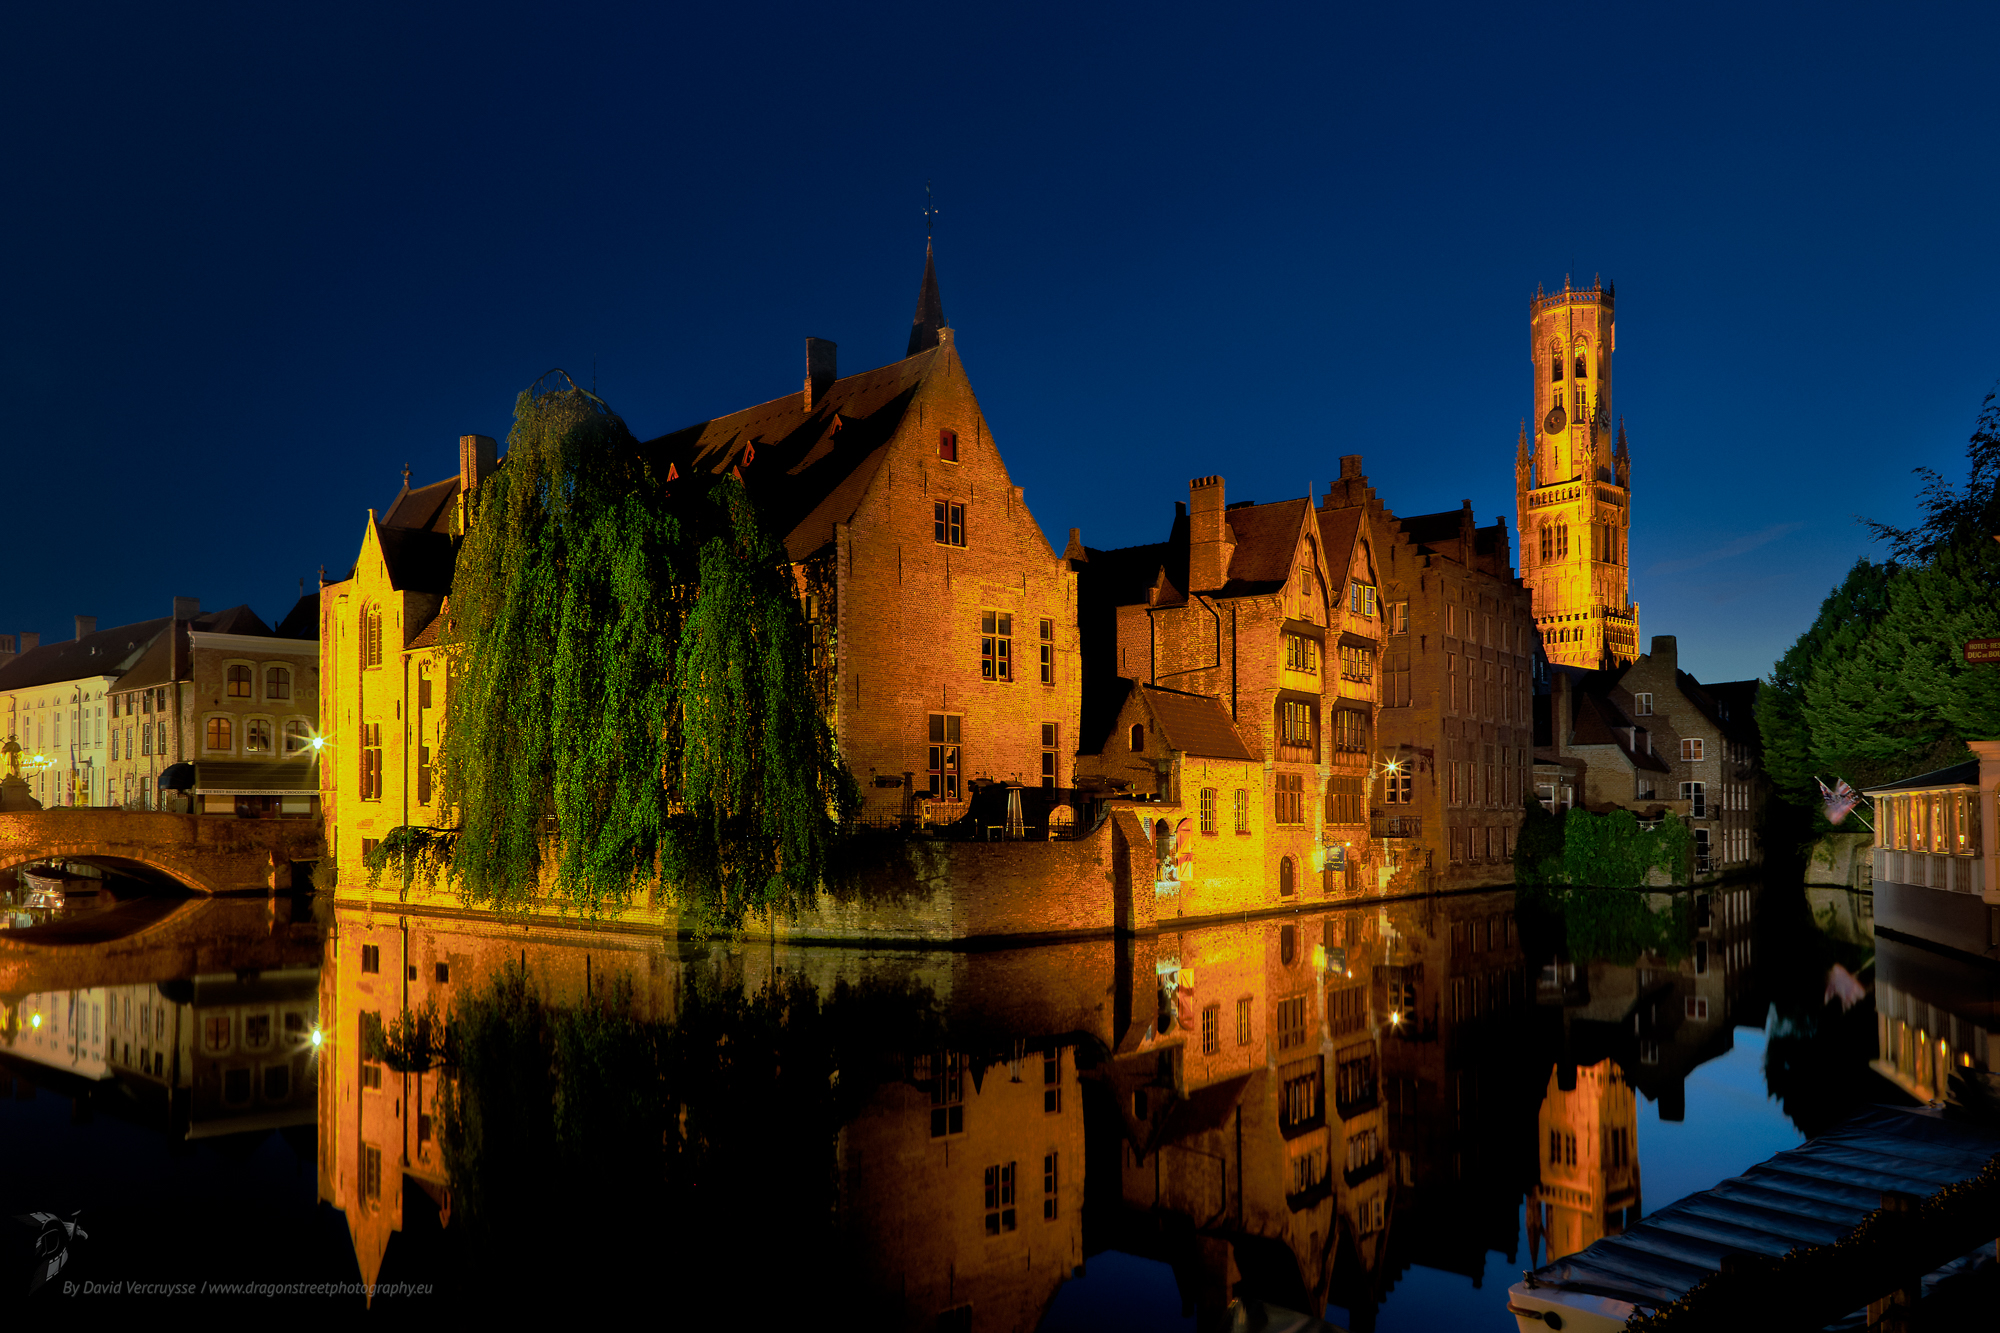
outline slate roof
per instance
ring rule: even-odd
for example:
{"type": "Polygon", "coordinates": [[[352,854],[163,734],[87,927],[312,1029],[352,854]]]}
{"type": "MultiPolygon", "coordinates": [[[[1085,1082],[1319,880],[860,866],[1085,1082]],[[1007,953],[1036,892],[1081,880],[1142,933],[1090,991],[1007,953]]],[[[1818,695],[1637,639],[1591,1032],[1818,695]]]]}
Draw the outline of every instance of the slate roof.
{"type": "Polygon", "coordinates": [[[112,687],[114,693],[169,683],[186,678],[186,673],[180,670],[187,654],[178,651],[182,637],[175,633],[161,633],[155,637],[136,662],[112,687]]]}
{"type": "Polygon", "coordinates": [[[1310,515],[1310,500],[1302,498],[1226,509],[1224,516],[1236,543],[1228,571],[1228,582],[1221,591],[1222,596],[1260,595],[1280,590],[1291,578],[1300,530],[1310,515]]]}
{"type": "Polygon", "coordinates": [[[411,649],[434,646],[438,643],[446,614],[449,607],[449,598],[445,597],[441,601],[436,613],[420,627],[408,645],[411,649]]]}
{"type": "Polygon", "coordinates": [[[1573,745],[1616,745],[1634,767],[1659,772],[1671,772],[1670,766],[1655,751],[1638,749],[1620,733],[1620,729],[1630,729],[1636,726],[1607,695],[1584,689],[1580,684],[1571,694],[1573,705],[1573,745]]]}
{"type": "Polygon", "coordinates": [[[457,551],[455,540],[442,533],[424,529],[382,526],[378,521],[377,534],[391,586],[396,590],[443,594],[450,590],[457,551]]]}
{"type": "Polygon", "coordinates": [[[670,466],[686,477],[701,472],[718,475],[740,467],[745,485],[769,524],[783,534],[788,558],[802,561],[832,542],[834,525],[850,520],[887,455],[887,445],[901,423],[921,381],[951,353],[942,344],[897,363],[838,380],[816,397],[809,413],[800,391],[647,441],[640,447],[658,474],[664,476],[670,466]]]}
{"type": "Polygon", "coordinates": [[[308,640],[317,640],[320,631],[319,614],[319,594],[315,592],[302,595],[274,631],[274,637],[308,640]]]}
{"type": "Polygon", "coordinates": [[[95,676],[119,676],[134,666],[151,643],[172,621],[165,617],[104,629],[77,639],[41,644],[0,667],[0,691],[16,690],[95,676]]]}
{"type": "Polygon", "coordinates": [[[1965,785],[1977,786],[1980,780],[1979,761],[1975,759],[1957,765],[1914,776],[1895,783],[1866,789],[1869,794],[1965,785]]]}
{"type": "Polygon", "coordinates": [[[451,515],[450,501],[459,494],[460,477],[455,474],[440,481],[412,490],[407,483],[378,521],[383,526],[445,532],[451,515]]]}
{"type": "Polygon", "coordinates": [[[1220,701],[1210,696],[1192,694],[1150,685],[1141,687],[1164,740],[1170,748],[1197,757],[1222,759],[1257,760],[1262,757],[1245,742],[1234,721],[1220,701]]]}
{"type": "Polygon", "coordinates": [[[1352,551],[1359,532],[1363,515],[1362,506],[1350,506],[1342,509],[1318,511],[1318,522],[1321,544],[1327,566],[1327,577],[1336,601],[1345,596],[1344,587],[1352,551]]]}
{"type": "Polygon", "coordinates": [[[1799,1247],[1827,1244],[1852,1233],[1863,1217],[1881,1207],[1885,1190],[1925,1196],[1977,1174],[2000,1148],[2000,1132],[1936,1109],[1879,1107],[1719,1184],[1663,1208],[1624,1230],[1528,1274],[1528,1288],[1606,1297],[1652,1308],[1673,1302],[1737,1254],[1779,1256],[1799,1247]]]}

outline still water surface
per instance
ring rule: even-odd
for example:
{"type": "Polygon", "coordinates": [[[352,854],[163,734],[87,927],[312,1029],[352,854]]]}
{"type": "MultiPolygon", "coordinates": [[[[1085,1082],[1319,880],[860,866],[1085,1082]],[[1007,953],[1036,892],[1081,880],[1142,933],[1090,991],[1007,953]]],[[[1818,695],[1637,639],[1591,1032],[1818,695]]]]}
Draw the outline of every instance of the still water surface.
{"type": "MultiPolygon", "coordinates": [[[[117,927],[38,945],[39,927],[0,934],[1,1214],[84,1210],[73,1281],[228,1282],[427,1284],[429,1293],[377,1295],[372,1319],[435,1318],[445,1309],[651,1294],[673,1312],[842,1309],[894,1328],[1210,1328],[1236,1293],[1318,1310],[1353,1328],[1510,1328],[1503,1291],[1520,1273],[1797,1143],[1888,1088],[1866,1071],[1873,1018],[1823,1003],[1828,965],[1865,971],[1867,948],[1818,931],[1799,889],[1741,885],[1681,901],[1683,924],[1642,953],[1628,921],[1573,928],[1561,904],[1500,891],[1316,909],[1141,938],[1002,950],[923,951],[664,941],[658,935],[310,900],[150,902],[117,927]],[[367,1034],[404,1013],[435,1016],[384,1043],[367,1034]]],[[[290,1299],[361,1313],[352,1292],[290,1299]]]]}

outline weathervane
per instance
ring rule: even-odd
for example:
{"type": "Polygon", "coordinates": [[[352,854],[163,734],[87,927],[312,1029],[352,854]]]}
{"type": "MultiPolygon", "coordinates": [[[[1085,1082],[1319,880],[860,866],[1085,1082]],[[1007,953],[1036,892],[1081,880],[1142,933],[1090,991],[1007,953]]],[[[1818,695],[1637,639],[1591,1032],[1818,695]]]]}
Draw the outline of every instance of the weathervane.
{"type": "Polygon", "coordinates": [[[926,186],[926,205],[924,211],[926,222],[927,243],[931,238],[932,228],[932,219],[940,212],[933,203],[931,182],[927,179],[926,186]]]}

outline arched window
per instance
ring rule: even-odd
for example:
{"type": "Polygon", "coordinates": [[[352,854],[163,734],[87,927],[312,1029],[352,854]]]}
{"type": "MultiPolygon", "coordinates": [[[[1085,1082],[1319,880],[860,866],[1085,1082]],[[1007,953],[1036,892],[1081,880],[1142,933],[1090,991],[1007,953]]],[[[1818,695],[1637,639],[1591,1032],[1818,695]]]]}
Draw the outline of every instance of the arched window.
{"type": "Polygon", "coordinates": [[[379,607],[371,604],[363,607],[360,613],[358,653],[360,665],[364,668],[380,667],[382,659],[381,614],[379,607]]]}
{"type": "MultiPolygon", "coordinates": [[[[1281,964],[1288,967],[1295,963],[1298,951],[1296,927],[1288,925],[1281,928],[1280,938],[1281,956],[1281,964]]],[[[1288,857],[1282,864],[1288,872],[1291,863],[1288,857]]]]}
{"type": "Polygon", "coordinates": [[[1293,896],[1296,890],[1296,880],[1294,860],[1288,856],[1281,859],[1279,878],[1279,889],[1281,896],[1293,896]]]}
{"type": "Polygon", "coordinates": [[[230,717],[216,716],[207,720],[205,732],[205,743],[208,750],[225,751],[233,749],[233,725],[230,717]]]}
{"type": "Polygon", "coordinates": [[[1143,725],[1135,723],[1130,727],[1129,738],[1129,747],[1132,752],[1139,752],[1144,749],[1145,737],[1143,725]]]}
{"type": "Polygon", "coordinates": [[[1562,353],[1559,345],[1552,347],[1550,359],[1551,369],[1551,380],[1555,382],[1561,382],[1564,378],[1562,353]]]}
{"type": "Polygon", "coordinates": [[[266,698],[272,700],[289,700],[291,696],[291,672],[287,667],[275,666],[267,669],[266,676],[266,698]]]}
{"type": "Polygon", "coordinates": [[[1586,354],[1587,350],[1587,344],[1580,340],[1575,347],[1574,356],[1574,377],[1580,380],[1588,377],[1586,354]]]}
{"type": "Polygon", "coordinates": [[[226,694],[232,698],[248,698],[252,696],[252,674],[249,666],[233,665],[227,668],[226,675],[227,683],[226,694]]]}

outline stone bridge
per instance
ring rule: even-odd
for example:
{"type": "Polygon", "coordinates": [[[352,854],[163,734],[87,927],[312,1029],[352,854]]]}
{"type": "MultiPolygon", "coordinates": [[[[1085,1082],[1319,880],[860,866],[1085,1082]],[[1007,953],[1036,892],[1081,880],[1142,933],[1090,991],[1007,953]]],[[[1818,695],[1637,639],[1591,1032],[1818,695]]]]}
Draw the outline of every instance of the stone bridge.
{"type": "Polygon", "coordinates": [[[83,807],[0,813],[0,875],[8,875],[18,867],[42,861],[78,861],[117,871],[150,870],[199,893],[274,892],[292,888],[292,861],[317,859],[321,852],[322,828],[317,820],[256,819],[83,807]]]}

